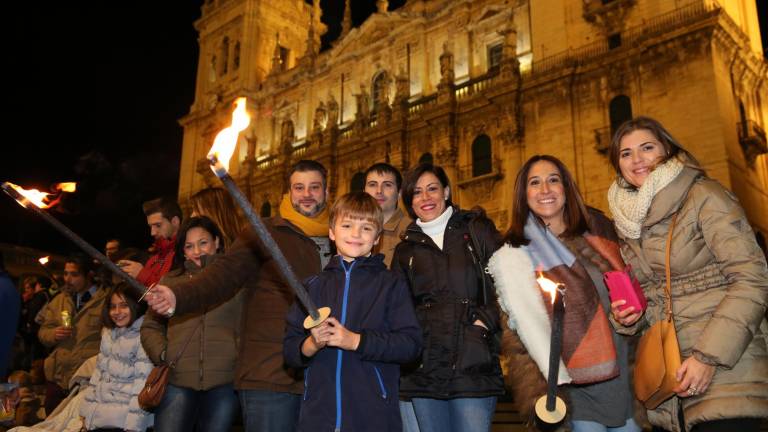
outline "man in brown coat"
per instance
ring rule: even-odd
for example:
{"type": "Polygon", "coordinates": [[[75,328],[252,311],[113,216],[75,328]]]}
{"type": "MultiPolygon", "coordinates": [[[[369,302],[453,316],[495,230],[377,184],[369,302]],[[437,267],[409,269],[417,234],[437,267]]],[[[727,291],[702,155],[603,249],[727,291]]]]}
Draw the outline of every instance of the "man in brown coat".
{"type": "Polygon", "coordinates": [[[37,334],[42,344],[54,349],[45,360],[44,367],[47,384],[45,403],[46,413],[50,413],[68,393],[69,381],[77,369],[89,358],[98,354],[101,338],[101,313],[107,292],[93,284],[92,262],[83,256],[71,256],[65,263],[64,271],[65,289],[45,306],[42,311],[43,321],[37,334]]]}
{"type": "Polygon", "coordinates": [[[376,163],[367,169],[365,173],[365,184],[364,191],[375,198],[382,209],[385,222],[378,245],[374,248],[374,252],[383,254],[385,258],[384,262],[389,268],[396,245],[401,241],[400,236],[412,221],[398,206],[401,194],[402,177],[400,172],[390,164],[384,163],[376,163]]]}
{"type": "MultiPolygon", "coordinates": [[[[303,386],[300,373],[287,367],[283,361],[282,346],[286,315],[294,300],[294,294],[284,281],[274,261],[252,229],[243,232],[226,254],[211,264],[194,280],[170,288],[158,284],[148,297],[149,305],[159,314],[198,312],[229,299],[242,287],[246,290],[243,305],[241,340],[235,374],[235,386],[239,394],[245,428],[247,432],[290,431],[295,429],[303,386]]],[[[267,228],[301,280],[318,273],[330,258],[326,201],[327,191],[327,170],[317,161],[302,160],[293,167],[287,180],[288,193],[284,196],[277,216],[265,221],[267,228]]]]}

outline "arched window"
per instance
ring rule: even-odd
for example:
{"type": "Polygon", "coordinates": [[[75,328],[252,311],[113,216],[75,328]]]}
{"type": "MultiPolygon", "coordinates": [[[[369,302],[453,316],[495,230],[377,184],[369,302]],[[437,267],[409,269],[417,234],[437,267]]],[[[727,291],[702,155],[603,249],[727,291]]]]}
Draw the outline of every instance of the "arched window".
{"type": "Polygon", "coordinates": [[[222,42],[221,49],[221,75],[225,75],[228,71],[229,55],[229,46],[230,42],[228,37],[225,37],[222,42]]]}
{"type": "Polygon", "coordinates": [[[472,144],[472,176],[477,177],[486,174],[491,173],[492,169],[492,151],[490,138],[485,134],[481,134],[475,138],[472,144]]]}
{"type": "Polygon", "coordinates": [[[629,97],[625,95],[619,95],[610,100],[609,106],[609,113],[611,132],[611,137],[621,124],[628,120],[631,120],[633,116],[632,113],[631,102],[629,97]]]}
{"type": "Polygon", "coordinates": [[[375,113],[381,102],[382,103],[388,103],[387,84],[387,73],[383,71],[375,76],[372,83],[372,92],[373,112],[375,113]]]}
{"type": "Polygon", "coordinates": [[[365,182],[365,174],[362,172],[356,172],[352,177],[350,184],[350,192],[360,192],[364,190],[365,182]]]}
{"type": "Polygon", "coordinates": [[[431,153],[427,152],[425,153],[424,153],[419,157],[418,164],[426,163],[433,164],[433,156],[431,153]]]}
{"type": "Polygon", "coordinates": [[[264,218],[271,217],[271,204],[267,201],[262,204],[262,205],[259,212],[260,216],[264,218]]]}

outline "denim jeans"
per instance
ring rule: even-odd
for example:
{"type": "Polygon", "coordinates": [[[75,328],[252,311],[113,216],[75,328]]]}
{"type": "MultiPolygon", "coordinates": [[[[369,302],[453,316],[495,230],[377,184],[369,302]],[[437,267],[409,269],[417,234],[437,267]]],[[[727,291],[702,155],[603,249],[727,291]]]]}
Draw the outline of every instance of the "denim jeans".
{"type": "Polygon", "coordinates": [[[200,391],[168,384],[161,403],[156,409],[154,427],[156,432],[188,432],[196,430],[201,432],[206,431],[230,431],[237,414],[238,406],[237,394],[231,384],[223,385],[204,391],[200,391]]]}
{"type": "Polygon", "coordinates": [[[442,400],[422,398],[413,398],[412,402],[421,432],[489,432],[497,400],[496,396],[481,398],[461,398],[446,400],[442,400]]]}
{"type": "Polygon", "coordinates": [[[628,418],[624,426],[616,427],[608,427],[593,421],[575,420],[571,422],[572,432],[641,432],[641,429],[632,418],[628,418]]]}
{"type": "Polygon", "coordinates": [[[299,415],[301,396],[297,394],[264,390],[238,390],[243,417],[243,422],[246,432],[291,432],[295,431],[299,415]]]}
{"type": "Polygon", "coordinates": [[[403,425],[403,432],[420,432],[419,425],[415,413],[412,402],[400,400],[399,403],[400,412],[403,425]]]}

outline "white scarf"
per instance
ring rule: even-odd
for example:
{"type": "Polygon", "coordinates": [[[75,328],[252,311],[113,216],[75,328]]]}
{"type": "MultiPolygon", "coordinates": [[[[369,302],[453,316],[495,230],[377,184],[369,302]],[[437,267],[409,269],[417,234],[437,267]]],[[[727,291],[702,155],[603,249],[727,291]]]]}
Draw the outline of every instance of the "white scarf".
{"type": "Polygon", "coordinates": [[[673,158],[657,166],[646,178],[639,189],[628,188],[625,180],[620,178],[613,182],[608,191],[608,202],[617,229],[625,238],[636,239],[640,238],[642,225],[647,215],[653,199],[656,194],[674,180],[683,171],[684,165],[678,158],[673,158]]]}
{"type": "Polygon", "coordinates": [[[421,228],[424,233],[431,237],[434,243],[442,250],[445,230],[449,220],[453,213],[453,207],[448,206],[441,215],[432,221],[427,222],[423,222],[419,219],[416,220],[417,225],[421,228]]]}

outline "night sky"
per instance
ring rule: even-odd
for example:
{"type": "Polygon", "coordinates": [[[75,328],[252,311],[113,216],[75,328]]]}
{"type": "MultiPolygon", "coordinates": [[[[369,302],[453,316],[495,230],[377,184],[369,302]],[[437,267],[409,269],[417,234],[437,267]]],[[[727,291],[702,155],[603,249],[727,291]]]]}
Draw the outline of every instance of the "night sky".
{"type": "MultiPolygon", "coordinates": [[[[151,242],[140,202],[162,195],[176,195],[183,133],[177,120],[187,113],[193,98],[198,53],[197,36],[192,24],[200,15],[201,0],[137,1],[130,2],[9,2],[3,6],[6,22],[1,29],[4,58],[3,125],[3,166],[0,170],[0,180],[44,189],[59,181],[78,181],[78,192],[66,198],[52,214],[101,250],[107,237],[116,236],[133,246],[146,247],[151,242]]],[[[43,221],[2,194],[0,198],[0,242],[32,247],[65,254],[75,249],[72,245],[43,221]]],[[[324,37],[324,47],[339,34],[343,0],[321,0],[329,32],[324,37]]],[[[375,0],[353,0],[353,23],[359,26],[375,9],[375,0]]],[[[768,47],[768,0],[756,0],[761,13],[763,45],[768,47]]],[[[392,0],[389,9],[400,7],[406,0],[392,0]]]]}

